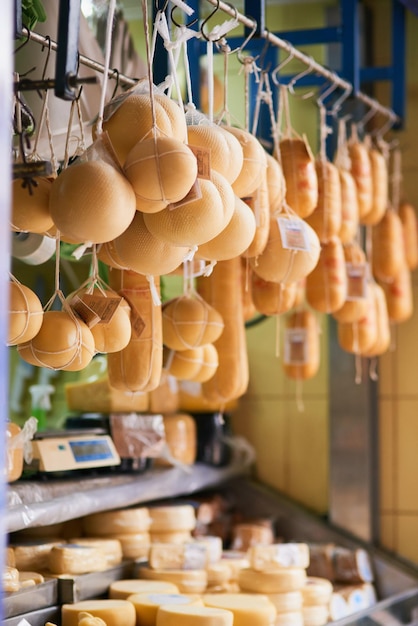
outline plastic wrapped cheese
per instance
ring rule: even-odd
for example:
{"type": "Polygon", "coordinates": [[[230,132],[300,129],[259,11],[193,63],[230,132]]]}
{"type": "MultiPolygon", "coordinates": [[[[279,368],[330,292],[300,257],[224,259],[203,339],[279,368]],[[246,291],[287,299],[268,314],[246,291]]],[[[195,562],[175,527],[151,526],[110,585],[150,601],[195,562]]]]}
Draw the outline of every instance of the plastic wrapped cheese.
{"type": "Polygon", "coordinates": [[[359,320],[366,314],[368,303],[366,296],[368,273],[368,269],[365,253],[357,242],[353,241],[344,245],[344,255],[347,278],[347,285],[346,298],[344,303],[340,308],[333,312],[334,318],[341,322],[354,322],[359,320]]]}
{"type": "Polygon", "coordinates": [[[311,273],[306,277],[306,299],[312,308],[323,313],[332,313],[340,309],[343,305],[346,299],[347,293],[347,280],[345,260],[343,247],[341,242],[336,236],[322,244],[318,263],[311,273]]]}
{"type": "Polygon", "coordinates": [[[355,132],[349,141],[348,145],[351,162],[351,173],[356,183],[359,214],[360,221],[371,211],[372,205],[372,177],[369,151],[365,143],[359,141],[355,132]]]}
{"type": "Polygon", "coordinates": [[[243,258],[257,257],[262,253],[267,243],[269,233],[270,221],[270,209],[266,167],[263,169],[260,176],[260,183],[251,197],[245,200],[252,209],[255,217],[256,229],[254,236],[248,248],[242,254],[243,258]]]}
{"type": "Polygon", "coordinates": [[[343,244],[351,242],[356,236],[359,224],[359,213],[357,191],[355,181],[350,171],[340,168],[339,170],[341,194],[341,226],[338,235],[343,244]]]}
{"type": "Polygon", "coordinates": [[[318,180],[315,168],[315,161],[306,140],[298,138],[285,138],[280,143],[281,162],[286,185],[286,202],[299,217],[305,218],[312,214],[318,202],[318,180]]]}
{"type": "Polygon", "coordinates": [[[406,201],[400,203],[398,214],[401,220],[402,226],[405,252],[406,262],[410,270],[414,270],[418,265],[418,227],[417,218],[414,207],[406,201]]]}
{"type": "Polygon", "coordinates": [[[281,211],[286,193],[286,186],[282,168],[277,159],[268,153],[266,153],[267,163],[267,179],[268,193],[270,212],[272,215],[281,211]]]}
{"type": "Polygon", "coordinates": [[[370,148],[369,154],[371,170],[372,190],[372,203],[370,211],[360,218],[361,223],[367,225],[375,225],[381,220],[387,208],[388,202],[388,191],[389,185],[387,164],[384,155],[376,148],[370,148]]]}
{"type": "Polygon", "coordinates": [[[283,363],[284,371],[288,377],[297,380],[303,380],[311,378],[316,375],[319,368],[320,360],[319,337],[319,331],[318,322],[314,313],[308,309],[299,309],[289,314],[286,321],[287,337],[287,345],[283,363]]]}
{"type": "Polygon", "coordinates": [[[402,224],[399,215],[392,209],[388,209],[378,224],[372,228],[372,267],[373,275],[379,280],[386,282],[390,282],[398,273],[405,262],[405,253],[403,239],[402,224]]]}
{"type": "Polygon", "coordinates": [[[264,150],[257,138],[247,131],[239,128],[229,126],[224,128],[236,138],[239,142],[243,151],[243,164],[240,172],[232,184],[234,192],[238,197],[243,198],[252,195],[259,185],[262,174],[266,167],[266,158],[264,150]]]}
{"type": "Polygon", "coordinates": [[[374,304],[376,311],[376,317],[377,333],[376,340],[363,354],[364,356],[373,357],[379,356],[385,353],[389,349],[391,339],[390,324],[387,304],[384,291],[377,283],[371,281],[370,288],[373,292],[374,300],[374,304]]]}
{"type": "Polygon", "coordinates": [[[318,183],[318,199],[317,204],[314,210],[306,219],[307,223],[312,227],[317,234],[321,242],[327,242],[339,235],[342,223],[342,212],[341,195],[340,176],[337,167],[329,161],[318,158],[316,161],[316,168],[318,183]]]}

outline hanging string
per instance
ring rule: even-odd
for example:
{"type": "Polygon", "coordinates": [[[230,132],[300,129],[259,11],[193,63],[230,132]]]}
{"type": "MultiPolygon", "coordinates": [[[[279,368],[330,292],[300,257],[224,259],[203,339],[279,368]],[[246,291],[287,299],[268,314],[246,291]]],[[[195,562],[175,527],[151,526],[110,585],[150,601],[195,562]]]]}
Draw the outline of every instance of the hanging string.
{"type": "Polygon", "coordinates": [[[269,76],[267,72],[264,74],[265,96],[265,100],[268,106],[269,113],[270,119],[271,130],[273,141],[273,154],[276,155],[280,153],[279,146],[279,137],[278,126],[275,117],[273,103],[273,96],[271,88],[269,76]]]}
{"type": "Polygon", "coordinates": [[[281,318],[279,314],[275,316],[276,318],[276,328],[275,349],[275,354],[276,358],[280,358],[280,353],[281,339],[280,335],[281,331],[281,318]]]}
{"type": "Polygon", "coordinates": [[[69,153],[69,146],[73,121],[74,112],[75,108],[75,103],[74,99],[71,103],[70,112],[67,130],[65,146],[63,165],[63,170],[67,168],[68,166],[70,156],[69,153]]]}
{"type": "Polygon", "coordinates": [[[282,108],[284,120],[284,125],[283,136],[289,138],[290,138],[292,131],[290,112],[289,102],[288,89],[286,85],[280,85],[280,105],[282,108]]]}
{"type": "Polygon", "coordinates": [[[208,117],[211,123],[213,122],[214,116],[214,75],[213,52],[213,41],[209,39],[207,42],[207,73],[208,95],[208,117]]]}
{"type": "Polygon", "coordinates": [[[116,0],[109,0],[109,2],[105,40],[105,51],[104,68],[99,110],[96,128],[97,135],[102,134],[103,119],[104,109],[107,89],[110,60],[112,41],[112,33],[114,16],[116,4],[116,0]]]}
{"type": "Polygon", "coordinates": [[[261,109],[261,103],[264,99],[264,80],[265,72],[263,72],[259,81],[258,86],[256,97],[253,121],[251,133],[256,137],[259,120],[261,109]]]}
{"type": "Polygon", "coordinates": [[[150,47],[148,15],[148,5],[147,0],[141,0],[142,11],[143,15],[144,31],[144,36],[146,47],[147,70],[147,74],[149,85],[150,105],[151,111],[152,127],[152,131],[155,139],[157,135],[157,130],[155,106],[153,87],[153,81],[152,60],[150,47]]]}
{"type": "Polygon", "coordinates": [[[305,409],[305,407],[303,399],[303,380],[301,379],[297,379],[296,382],[296,394],[295,392],[296,399],[296,403],[298,411],[302,413],[305,409]]]}

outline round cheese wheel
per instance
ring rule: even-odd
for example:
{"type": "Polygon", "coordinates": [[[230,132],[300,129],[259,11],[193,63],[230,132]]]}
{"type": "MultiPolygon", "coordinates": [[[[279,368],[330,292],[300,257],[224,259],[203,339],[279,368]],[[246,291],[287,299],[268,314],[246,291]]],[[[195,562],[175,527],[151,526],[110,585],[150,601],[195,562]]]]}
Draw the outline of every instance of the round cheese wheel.
{"type": "Polygon", "coordinates": [[[266,594],[268,598],[274,605],[278,614],[285,614],[291,612],[296,612],[301,610],[303,604],[303,600],[301,590],[287,592],[271,594],[266,594]]]}
{"type": "Polygon", "coordinates": [[[164,581],[145,580],[133,579],[125,579],[112,582],[109,587],[108,594],[110,599],[125,599],[134,594],[164,593],[173,594],[178,593],[178,587],[172,583],[164,581]]]}
{"type": "Polygon", "coordinates": [[[275,622],[275,626],[304,626],[304,622],[303,615],[301,611],[291,611],[287,612],[278,614],[275,622]]]}
{"type": "Polygon", "coordinates": [[[405,264],[391,283],[381,283],[385,295],[387,307],[388,315],[391,322],[401,323],[409,319],[413,314],[414,309],[413,302],[413,293],[411,271],[405,264]]]}
{"type": "Polygon", "coordinates": [[[59,231],[79,242],[102,243],[113,239],[123,233],[132,221],[136,211],[135,194],[128,180],[113,166],[103,161],[87,161],[74,164],[67,168],[53,181],[50,196],[50,210],[53,220],[59,231]]]}
{"type": "Polygon", "coordinates": [[[376,282],[370,282],[370,288],[372,289],[374,298],[374,304],[376,311],[376,318],[377,332],[376,341],[363,354],[364,356],[373,357],[384,354],[389,348],[391,339],[390,324],[387,303],[384,290],[376,282]]]}
{"type": "Polygon", "coordinates": [[[307,249],[303,250],[288,249],[284,247],[278,223],[275,219],[271,219],[268,241],[263,253],[255,259],[250,259],[250,263],[253,270],[256,274],[265,280],[278,283],[283,282],[285,283],[294,282],[306,277],[314,268],[318,262],[320,251],[320,245],[318,237],[311,227],[296,216],[281,215],[280,219],[296,221],[304,230],[308,244],[307,249]]]}
{"type": "Polygon", "coordinates": [[[145,531],[133,533],[131,532],[123,533],[118,533],[107,536],[120,542],[123,556],[124,558],[133,560],[140,559],[145,559],[148,557],[151,540],[150,533],[145,531]]]}
{"type": "Polygon", "coordinates": [[[324,626],[328,623],[329,619],[329,612],[327,606],[303,606],[302,612],[303,622],[304,626],[324,626]]]}
{"type": "MultiPolygon", "coordinates": [[[[78,626],[107,626],[104,620],[99,617],[93,617],[89,612],[81,611],[78,616],[78,626]]],[[[50,626],[50,622],[46,622],[45,626],[50,626]]]]}
{"type": "Polygon", "coordinates": [[[252,195],[260,184],[260,180],[262,173],[266,168],[266,159],[265,152],[261,144],[256,137],[247,131],[239,128],[228,126],[224,126],[225,130],[232,134],[236,138],[240,144],[243,152],[243,163],[240,172],[232,184],[234,192],[238,197],[243,198],[252,195]]]}
{"type": "Polygon", "coordinates": [[[166,442],[170,451],[171,456],[179,462],[188,465],[192,465],[196,461],[197,447],[196,423],[192,416],[185,413],[177,413],[172,415],[164,415],[163,419],[166,442]]]}
{"type": "Polygon", "coordinates": [[[176,246],[193,246],[202,244],[212,239],[222,231],[226,224],[225,207],[218,189],[212,180],[199,179],[200,197],[174,209],[168,207],[154,214],[144,214],[144,221],[147,228],[154,237],[176,246]]]}
{"type": "Polygon", "coordinates": [[[220,593],[216,594],[204,594],[202,598],[205,606],[229,610],[233,613],[233,622],[234,626],[266,626],[274,623],[276,616],[276,611],[274,606],[265,595],[258,595],[243,593],[220,593]]]}
{"type": "Polygon", "coordinates": [[[201,383],[205,382],[209,380],[213,377],[216,372],[217,368],[219,364],[219,358],[218,353],[216,347],[212,344],[205,344],[203,347],[202,363],[201,367],[191,380],[201,383]]]}
{"type": "Polygon", "coordinates": [[[329,609],[329,617],[331,621],[336,621],[345,617],[349,615],[350,610],[347,602],[345,598],[339,593],[332,593],[328,609],[329,609]]]}
{"type": "Polygon", "coordinates": [[[191,380],[198,374],[203,364],[203,357],[204,351],[203,346],[197,346],[197,347],[179,351],[171,350],[166,352],[165,368],[169,374],[180,380],[191,380]]]}
{"type": "Polygon", "coordinates": [[[205,545],[192,540],[181,544],[177,543],[159,543],[153,542],[150,548],[148,560],[149,568],[162,570],[181,569],[205,569],[208,564],[208,553],[205,545]]]}
{"type": "Polygon", "coordinates": [[[131,338],[132,329],[130,319],[130,308],[126,300],[122,299],[111,318],[109,322],[100,322],[92,327],[91,331],[94,338],[96,352],[105,353],[118,352],[127,346],[131,338]]]}
{"type": "Polygon", "coordinates": [[[355,139],[348,142],[349,156],[351,160],[351,173],[356,183],[359,214],[360,221],[362,221],[372,208],[373,195],[371,164],[369,151],[365,144],[355,139]]]}
{"type": "Polygon", "coordinates": [[[147,507],[133,507],[124,509],[105,511],[88,515],[82,518],[82,525],[84,534],[91,536],[104,536],[119,533],[141,533],[149,530],[151,523],[151,518],[147,507]]]}
{"type": "Polygon", "coordinates": [[[191,531],[187,530],[181,530],[177,531],[158,531],[150,533],[152,543],[158,543],[181,544],[191,540],[192,536],[191,531]]]}
{"type": "Polygon", "coordinates": [[[194,508],[190,505],[172,504],[174,505],[160,506],[150,506],[149,511],[151,522],[150,531],[153,533],[157,533],[175,531],[189,531],[194,530],[196,523],[196,517],[194,508]]]}
{"type": "Polygon", "coordinates": [[[245,568],[240,570],[238,577],[238,583],[241,589],[246,592],[259,593],[280,593],[292,591],[301,590],[305,584],[306,580],[306,571],[302,568],[285,568],[266,571],[258,571],[251,568],[245,568]]]}
{"type": "Polygon", "coordinates": [[[170,570],[166,570],[152,569],[145,565],[141,565],[138,569],[138,577],[141,578],[150,580],[160,580],[170,582],[176,585],[182,594],[200,594],[205,591],[207,584],[207,574],[206,570],[178,570],[174,569],[170,570]]]}
{"type": "Polygon", "coordinates": [[[22,589],[35,586],[35,585],[42,584],[45,580],[44,576],[38,572],[24,571],[19,571],[19,579],[20,589],[22,589]]]}
{"type": "Polygon", "coordinates": [[[53,546],[48,555],[48,569],[54,574],[72,574],[77,575],[86,573],[103,571],[109,566],[103,549],[97,546],[93,546],[70,544],[65,545],[53,546]]]}
{"type": "Polygon", "coordinates": [[[208,584],[208,588],[223,587],[224,584],[229,582],[231,578],[231,569],[225,561],[210,564],[207,566],[208,584]]]}
{"type": "Polygon", "coordinates": [[[341,192],[341,226],[338,235],[342,243],[345,244],[351,242],[356,236],[359,224],[359,213],[357,192],[355,180],[349,170],[339,169],[340,184],[341,192]]]}
{"type": "Polygon", "coordinates": [[[233,583],[238,580],[239,570],[250,567],[247,552],[238,551],[229,549],[222,552],[221,562],[225,562],[228,566],[231,572],[230,579],[233,583]]]}
{"type": "Polygon", "coordinates": [[[197,172],[197,161],[195,155],[183,142],[173,138],[160,136],[146,139],[135,144],[127,156],[124,166],[124,173],[131,184],[136,196],[136,208],[146,213],[154,213],[160,211],[170,204],[182,200],[188,193],[196,180],[197,172]]]}
{"type": "Polygon", "coordinates": [[[286,194],[286,186],[282,168],[277,159],[268,153],[266,153],[267,165],[266,175],[267,179],[268,195],[270,211],[271,215],[281,211],[286,194]]]}
{"type": "Polygon", "coordinates": [[[188,595],[172,593],[158,593],[153,592],[149,593],[135,593],[126,599],[133,604],[137,615],[137,623],[143,626],[156,626],[157,617],[160,607],[167,605],[178,607],[191,606],[203,606],[203,602],[199,595],[188,595]]]}
{"type": "MultiPolygon", "coordinates": [[[[153,132],[153,122],[150,95],[132,92],[127,96],[122,96],[122,100],[111,115],[103,122],[103,130],[107,132],[120,164],[124,163],[129,152],[136,143],[150,137],[153,132]]],[[[157,135],[173,137],[184,142],[188,136],[184,114],[178,104],[163,94],[154,94],[154,100],[156,120],[156,131],[157,135]]],[[[96,132],[93,128],[93,138],[96,132]]]]}
{"type": "Polygon", "coordinates": [[[316,207],[318,202],[318,181],[314,159],[309,148],[304,140],[296,138],[288,138],[282,140],[280,144],[281,162],[286,185],[286,202],[299,217],[305,218],[312,214],[316,207]]]}
{"type": "Polygon", "coordinates": [[[259,571],[287,567],[294,567],[307,569],[309,565],[309,549],[308,545],[304,543],[285,542],[283,543],[277,543],[269,545],[264,545],[257,544],[250,547],[248,553],[251,568],[259,571]]]}
{"type": "Polygon", "coordinates": [[[145,275],[150,275],[159,276],[169,273],[178,267],[183,261],[188,251],[187,247],[176,246],[162,239],[158,235],[153,235],[148,229],[144,220],[144,216],[141,212],[137,211],[130,225],[113,243],[118,262],[124,267],[128,267],[133,271],[145,275]]]}
{"type": "Polygon", "coordinates": [[[297,283],[278,283],[263,280],[252,271],[251,288],[252,300],[257,311],[264,315],[278,315],[290,310],[294,305],[296,295],[297,283]]]}
{"type": "Polygon", "coordinates": [[[318,158],[315,163],[318,183],[318,197],[317,204],[314,210],[306,219],[307,223],[312,227],[317,234],[321,242],[327,242],[338,235],[341,229],[342,219],[341,191],[339,171],[333,163],[318,158]]]}
{"type": "Polygon", "coordinates": [[[274,537],[272,529],[269,525],[245,523],[238,524],[235,524],[232,531],[232,539],[231,548],[234,550],[243,551],[247,551],[251,546],[256,544],[265,546],[273,543],[274,537]]]}
{"type": "Polygon", "coordinates": [[[180,623],[184,626],[232,626],[233,622],[235,624],[233,612],[218,608],[202,606],[196,606],[168,605],[168,604],[161,607],[158,612],[156,622],[156,626],[175,626],[180,623]]]}
{"type": "Polygon", "coordinates": [[[216,341],[222,333],[224,326],[223,321],[219,313],[199,296],[195,297],[191,294],[187,294],[174,298],[164,303],[162,311],[163,331],[163,340],[165,345],[174,350],[180,350],[189,349],[216,341]]]}
{"type": "Polygon", "coordinates": [[[104,599],[92,599],[90,600],[81,601],[71,604],[63,604],[61,607],[61,622],[62,626],[78,626],[79,620],[79,614],[86,612],[95,617],[101,618],[105,622],[106,626],[135,626],[136,622],[136,613],[133,604],[126,600],[104,599]]]}
{"type": "Polygon", "coordinates": [[[84,546],[97,548],[103,552],[106,559],[107,567],[112,567],[120,563],[121,563],[123,554],[121,543],[118,539],[90,537],[81,537],[79,538],[71,538],[68,543],[84,546]]]}
{"type": "Polygon", "coordinates": [[[17,345],[29,341],[35,337],[39,331],[41,327],[43,319],[43,307],[37,295],[28,287],[16,281],[9,281],[9,308],[8,345],[17,345]]]}
{"type": "Polygon", "coordinates": [[[388,203],[388,190],[389,186],[387,165],[386,160],[382,153],[377,148],[371,148],[369,152],[371,170],[372,190],[372,201],[371,210],[360,219],[361,223],[367,225],[375,225],[381,220],[385,213],[388,203]]]}
{"type": "Polygon", "coordinates": [[[366,257],[364,252],[357,242],[353,241],[344,245],[344,256],[347,269],[347,297],[341,308],[333,312],[333,317],[340,322],[354,322],[359,320],[366,314],[368,302],[362,293],[358,294],[353,294],[351,288],[351,280],[356,280],[356,266],[358,266],[357,274],[362,271],[363,266],[366,262],[366,257]],[[351,274],[354,278],[349,278],[351,274]]]}
{"type": "Polygon", "coordinates": [[[390,209],[385,214],[378,224],[372,228],[372,234],[373,245],[372,250],[372,267],[373,275],[379,280],[383,282],[389,282],[396,277],[405,262],[405,255],[403,241],[402,223],[399,216],[394,210],[390,209]]]}
{"type": "Polygon", "coordinates": [[[97,256],[100,260],[108,266],[112,268],[123,270],[124,269],[129,269],[123,263],[118,256],[115,249],[114,242],[110,241],[102,244],[98,247],[97,256]]]}
{"type": "Polygon", "coordinates": [[[205,546],[207,550],[209,563],[210,564],[218,563],[222,557],[223,543],[221,537],[214,535],[203,535],[194,538],[196,542],[205,546]]]}
{"type": "Polygon", "coordinates": [[[52,179],[42,178],[36,178],[33,186],[29,189],[21,179],[14,179],[12,185],[11,227],[13,231],[17,232],[22,231],[36,233],[44,233],[54,226],[54,222],[50,212],[49,203],[52,183],[52,179]]]}
{"type": "Polygon", "coordinates": [[[318,322],[314,313],[308,309],[302,309],[290,313],[286,321],[286,327],[293,330],[305,332],[304,339],[304,348],[305,352],[304,357],[300,362],[284,361],[283,365],[286,375],[290,378],[298,380],[303,380],[311,378],[316,375],[319,368],[320,360],[319,333],[318,322]]]}
{"type": "Polygon", "coordinates": [[[333,591],[333,585],[329,580],[319,577],[314,577],[308,576],[301,590],[304,606],[309,606],[328,605],[333,591]]]}
{"type": "Polygon", "coordinates": [[[85,368],[91,360],[95,352],[94,339],[90,330],[86,324],[65,311],[55,311],[49,310],[44,313],[41,328],[35,337],[30,341],[18,346],[19,356],[32,365],[69,371],[77,371],[85,368]]]}
{"type": "Polygon", "coordinates": [[[25,571],[44,571],[48,569],[48,556],[53,547],[61,545],[62,541],[58,539],[50,539],[48,540],[29,541],[19,544],[13,544],[15,562],[15,566],[18,570],[25,571]]]}
{"type": "Polygon", "coordinates": [[[225,261],[239,256],[244,253],[254,238],[256,231],[256,221],[255,216],[250,207],[242,200],[237,196],[235,196],[233,213],[229,222],[218,235],[205,243],[200,244],[195,257],[211,261],[225,261]]]}
{"type": "Polygon", "coordinates": [[[347,278],[344,252],[342,243],[336,236],[322,245],[318,263],[311,273],[306,278],[306,298],[311,307],[323,313],[331,313],[340,309],[343,305],[346,299],[347,293],[347,278]]]}
{"type": "Polygon", "coordinates": [[[418,225],[417,218],[414,207],[407,202],[400,203],[398,214],[401,220],[403,233],[404,246],[407,265],[411,271],[418,266],[418,225]]]}
{"type": "Polygon", "coordinates": [[[189,145],[205,148],[210,150],[210,167],[224,176],[229,183],[232,183],[238,176],[242,168],[244,156],[242,148],[238,140],[232,133],[228,133],[223,127],[213,124],[194,124],[187,127],[189,145]]]}

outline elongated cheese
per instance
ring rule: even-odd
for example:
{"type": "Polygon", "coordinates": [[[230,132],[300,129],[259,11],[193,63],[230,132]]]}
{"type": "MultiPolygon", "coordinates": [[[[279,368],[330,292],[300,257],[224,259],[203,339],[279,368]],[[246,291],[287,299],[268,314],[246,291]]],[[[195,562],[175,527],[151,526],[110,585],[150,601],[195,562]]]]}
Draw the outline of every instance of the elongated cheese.
{"type": "Polygon", "coordinates": [[[112,582],[109,587],[108,594],[110,599],[126,599],[130,596],[136,594],[162,593],[175,594],[179,593],[178,587],[172,583],[165,581],[134,579],[123,579],[112,582]]]}
{"type": "Polygon", "coordinates": [[[159,608],[166,605],[175,606],[203,606],[203,602],[199,595],[190,595],[167,593],[140,593],[129,596],[127,600],[132,603],[135,609],[137,618],[137,623],[141,626],[155,626],[157,619],[157,615],[159,608]]]}
{"type": "Polygon", "coordinates": [[[340,231],[342,223],[341,189],[339,173],[337,167],[331,162],[318,158],[316,162],[316,169],[318,181],[318,202],[312,214],[306,218],[307,223],[315,230],[321,242],[327,242],[338,235],[340,231]]]}
{"type": "Polygon", "coordinates": [[[238,577],[238,584],[243,591],[248,592],[265,594],[272,593],[279,593],[300,590],[304,587],[306,580],[306,573],[304,569],[292,567],[265,571],[257,571],[251,568],[245,568],[240,570],[238,577]]]}
{"type": "Polygon", "coordinates": [[[156,626],[176,626],[180,624],[183,626],[232,626],[233,622],[235,624],[233,612],[221,609],[207,607],[191,606],[165,605],[160,608],[157,615],[156,626]]]}
{"type": "Polygon", "coordinates": [[[93,599],[78,602],[71,604],[63,604],[61,608],[61,626],[78,626],[79,614],[85,612],[89,613],[94,617],[98,617],[105,621],[107,626],[135,626],[136,622],[136,615],[134,605],[126,600],[102,599],[98,600],[93,599]]]}
{"type": "Polygon", "coordinates": [[[206,606],[220,608],[232,611],[234,618],[233,622],[234,626],[272,626],[275,622],[276,614],[276,610],[274,606],[266,596],[242,593],[237,594],[223,593],[218,594],[204,594],[202,597],[203,601],[206,606]]]}

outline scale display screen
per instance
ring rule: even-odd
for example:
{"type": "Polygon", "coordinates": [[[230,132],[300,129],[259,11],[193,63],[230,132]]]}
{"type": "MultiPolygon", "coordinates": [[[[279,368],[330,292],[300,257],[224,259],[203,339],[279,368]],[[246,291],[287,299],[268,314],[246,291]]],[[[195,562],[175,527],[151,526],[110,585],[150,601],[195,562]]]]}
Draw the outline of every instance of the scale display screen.
{"type": "Polygon", "coordinates": [[[76,462],[95,461],[101,461],[107,459],[113,458],[113,453],[110,448],[108,441],[104,439],[100,440],[96,440],[72,441],[68,441],[76,462]]]}

